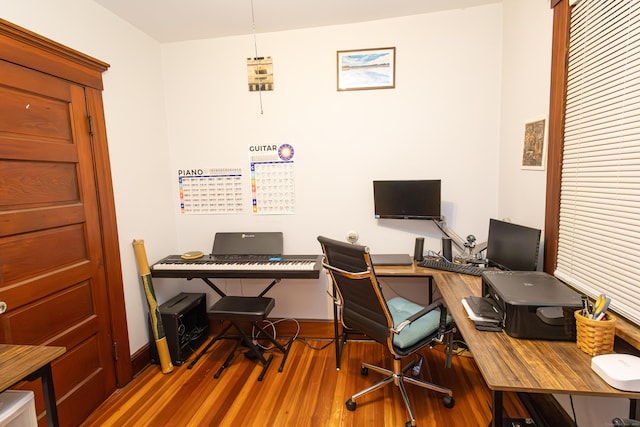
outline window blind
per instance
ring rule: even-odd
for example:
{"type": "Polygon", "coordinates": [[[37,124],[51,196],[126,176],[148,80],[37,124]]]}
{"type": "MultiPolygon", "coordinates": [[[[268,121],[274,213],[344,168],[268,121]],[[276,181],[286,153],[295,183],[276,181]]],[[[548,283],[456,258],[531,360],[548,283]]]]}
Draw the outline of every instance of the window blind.
{"type": "Polygon", "coordinates": [[[612,299],[610,308],[635,323],[640,325],[640,5],[636,0],[601,1],[597,0],[581,0],[574,5],[571,12],[570,35],[561,189],[557,267],[555,275],[591,297],[604,293],[612,299]]]}

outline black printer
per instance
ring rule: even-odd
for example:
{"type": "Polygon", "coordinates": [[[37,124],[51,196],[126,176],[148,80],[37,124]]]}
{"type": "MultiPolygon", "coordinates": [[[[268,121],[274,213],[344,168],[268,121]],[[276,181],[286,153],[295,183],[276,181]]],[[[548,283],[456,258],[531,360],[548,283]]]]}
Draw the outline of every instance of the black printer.
{"type": "Polygon", "coordinates": [[[516,338],[531,339],[575,341],[576,335],[574,312],[582,307],[581,295],[556,278],[544,272],[528,271],[511,271],[489,270],[482,273],[482,295],[493,300],[503,313],[504,323],[504,329],[508,335],[516,338]]]}

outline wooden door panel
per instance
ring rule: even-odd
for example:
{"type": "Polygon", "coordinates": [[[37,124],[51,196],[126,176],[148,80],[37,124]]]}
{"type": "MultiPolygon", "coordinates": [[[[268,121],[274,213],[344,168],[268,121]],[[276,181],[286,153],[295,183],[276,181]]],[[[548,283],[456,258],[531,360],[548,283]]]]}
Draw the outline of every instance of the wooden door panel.
{"type": "MultiPolygon", "coordinates": [[[[89,132],[87,106],[84,89],[61,79],[0,61],[0,185],[3,189],[0,198],[0,290],[9,310],[0,317],[0,341],[8,343],[61,345],[67,348],[67,352],[52,364],[61,425],[77,425],[111,392],[115,370],[112,352],[109,312],[102,248],[102,239],[96,189],[93,154],[89,132]]],[[[33,389],[33,384],[24,384],[28,388],[33,389]]]]}
{"type": "Polygon", "coordinates": [[[65,142],[47,142],[27,140],[19,136],[11,136],[4,134],[0,140],[0,152],[4,153],[3,157],[7,159],[21,160],[30,160],[33,152],[37,152],[38,160],[45,161],[60,161],[77,162],[77,151],[76,147],[65,142]]]}
{"type": "MultiPolygon", "coordinates": [[[[75,265],[70,269],[64,269],[49,273],[40,275],[27,279],[29,286],[29,292],[26,294],[21,286],[14,286],[0,287],[2,294],[3,301],[10,301],[13,307],[18,308],[33,301],[33,296],[40,297],[54,293],[69,287],[69,283],[79,283],[86,279],[95,268],[87,261],[75,265]]],[[[5,337],[5,331],[0,326],[0,342],[10,342],[8,341],[2,341],[5,337]]],[[[1,326],[4,319],[0,323],[1,326]]]]}
{"type": "Polygon", "coordinates": [[[78,344],[70,342],[63,336],[66,331],[90,319],[94,314],[92,306],[91,288],[86,282],[77,286],[44,298],[39,299],[35,302],[11,311],[4,320],[11,331],[12,336],[19,337],[22,344],[37,344],[50,341],[55,338],[56,342],[65,342],[65,344],[78,344]],[[43,311],[47,311],[47,317],[38,315],[43,311]]]}
{"type": "Polygon", "coordinates": [[[104,370],[98,362],[99,360],[95,355],[99,354],[100,342],[96,335],[93,339],[86,339],[70,350],[68,357],[61,358],[54,363],[54,381],[58,398],[58,409],[60,418],[64,420],[67,425],[78,425],[104,400],[103,383],[104,370]],[[58,372],[65,372],[65,375],[59,375],[58,372]]]}
{"type": "Polygon", "coordinates": [[[55,378],[55,382],[56,390],[59,385],[62,390],[69,390],[76,385],[84,382],[88,378],[92,377],[101,368],[95,356],[98,353],[99,343],[96,339],[84,340],[80,345],[75,346],[71,351],[71,357],[62,359],[57,362],[59,370],[69,373],[64,376],[59,376],[55,378]]]}
{"type": "Polygon", "coordinates": [[[5,87],[0,87],[0,95],[3,99],[0,109],[0,130],[6,130],[15,135],[21,135],[34,136],[48,140],[71,140],[71,133],[67,100],[55,100],[38,96],[19,90],[11,90],[5,87]]]}
{"type": "Polygon", "coordinates": [[[0,105],[0,132],[6,132],[10,134],[30,136],[34,135],[44,139],[66,140],[71,144],[71,132],[68,108],[68,103],[70,99],[70,91],[69,84],[63,80],[9,63],[4,61],[0,61],[0,74],[2,78],[0,85],[0,97],[3,101],[0,105]]]}
{"type": "MultiPolygon", "coordinates": [[[[104,370],[100,369],[95,371],[94,375],[88,376],[70,393],[65,396],[59,397],[57,402],[60,421],[61,426],[79,426],[106,398],[104,395],[104,378],[105,374],[104,370]]],[[[54,383],[61,376],[54,373],[54,383]]],[[[61,396],[58,392],[56,387],[56,395],[61,396]]],[[[131,422],[135,425],[135,420],[131,422]]]]}
{"type": "Polygon", "coordinates": [[[36,209],[23,209],[0,213],[0,238],[2,237],[44,229],[52,228],[68,224],[76,224],[84,222],[85,218],[83,205],[79,203],[71,205],[52,206],[36,209]]]}
{"type": "MultiPolygon", "coordinates": [[[[0,285],[15,283],[40,274],[45,274],[56,270],[63,266],[72,266],[87,260],[86,248],[83,243],[84,239],[84,227],[80,224],[68,226],[0,238],[0,251],[3,255],[0,264],[0,285]]],[[[8,304],[13,302],[5,300],[8,304]]]]}
{"type": "Polygon", "coordinates": [[[23,67],[14,63],[5,61],[0,61],[0,74],[3,78],[0,82],[0,86],[12,90],[16,90],[20,89],[27,93],[35,92],[40,94],[45,93],[49,95],[52,99],[69,100],[69,82],[56,77],[23,67]]]}
{"type": "Polygon", "coordinates": [[[0,206],[5,210],[21,207],[67,204],[79,201],[76,167],[75,163],[64,163],[48,161],[43,161],[39,159],[39,161],[26,161],[6,160],[0,161],[0,180],[3,190],[0,196],[0,206]]]}

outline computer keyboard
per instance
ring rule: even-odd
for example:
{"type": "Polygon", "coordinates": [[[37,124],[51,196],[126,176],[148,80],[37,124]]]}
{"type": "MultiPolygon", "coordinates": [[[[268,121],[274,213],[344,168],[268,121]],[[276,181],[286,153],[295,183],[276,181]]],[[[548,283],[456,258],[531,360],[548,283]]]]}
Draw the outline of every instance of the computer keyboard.
{"type": "Polygon", "coordinates": [[[471,275],[476,276],[480,276],[484,269],[475,265],[471,264],[463,264],[448,262],[447,261],[430,258],[425,258],[424,260],[417,263],[418,266],[428,268],[471,275]]]}

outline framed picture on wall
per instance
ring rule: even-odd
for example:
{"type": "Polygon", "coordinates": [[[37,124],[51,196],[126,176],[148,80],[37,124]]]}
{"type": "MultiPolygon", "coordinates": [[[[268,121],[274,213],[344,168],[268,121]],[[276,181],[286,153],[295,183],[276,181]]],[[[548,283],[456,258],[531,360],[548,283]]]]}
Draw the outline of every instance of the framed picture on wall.
{"type": "Polygon", "coordinates": [[[522,169],[544,170],[546,165],[547,139],[546,125],[547,121],[546,118],[541,118],[525,123],[522,161],[522,169]]]}
{"type": "Polygon", "coordinates": [[[273,62],[271,57],[256,57],[252,58],[247,58],[248,82],[248,87],[250,92],[261,91],[273,91],[274,89],[273,62]]]}
{"type": "Polygon", "coordinates": [[[337,51],[337,91],[395,88],[395,47],[389,47],[387,48],[380,48],[337,51]]]}

